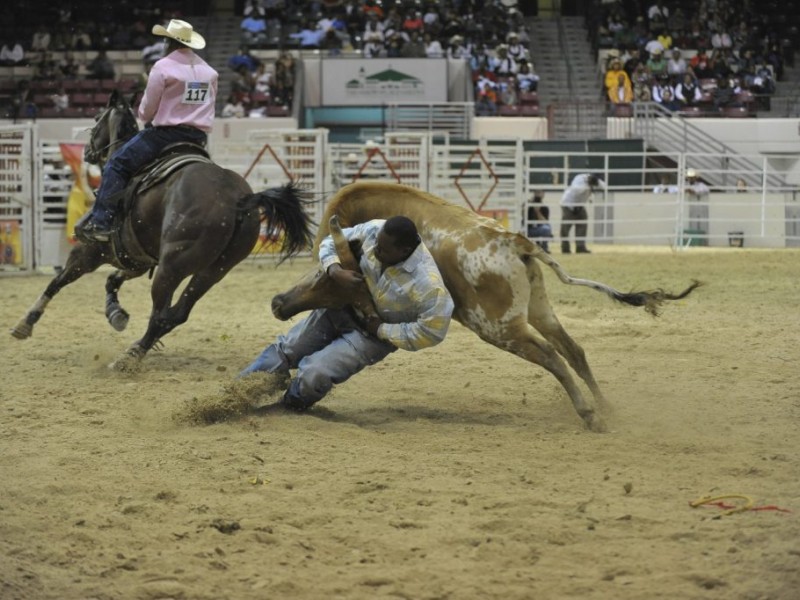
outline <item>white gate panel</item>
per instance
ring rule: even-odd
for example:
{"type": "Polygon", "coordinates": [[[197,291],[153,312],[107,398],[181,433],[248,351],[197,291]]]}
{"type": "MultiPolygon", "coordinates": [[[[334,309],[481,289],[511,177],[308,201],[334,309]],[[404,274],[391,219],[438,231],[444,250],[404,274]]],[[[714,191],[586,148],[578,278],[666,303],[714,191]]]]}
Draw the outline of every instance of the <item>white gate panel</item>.
{"type": "Polygon", "coordinates": [[[0,274],[15,273],[32,269],[35,263],[34,251],[35,225],[33,214],[33,148],[36,125],[0,126],[0,274]]]}

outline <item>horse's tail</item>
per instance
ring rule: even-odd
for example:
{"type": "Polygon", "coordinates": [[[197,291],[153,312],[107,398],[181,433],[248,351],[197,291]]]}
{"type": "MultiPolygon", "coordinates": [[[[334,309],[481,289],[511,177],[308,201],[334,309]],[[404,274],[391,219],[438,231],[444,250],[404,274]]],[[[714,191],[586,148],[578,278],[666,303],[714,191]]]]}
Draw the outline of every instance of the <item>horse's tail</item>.
{"type": "Polygon", "coordinates": [[[271,188],[244,196],[239,201],[238,207],[240,211],[247,211],[259,208],[263,211],[262,219],[266,221],[268,227],[282,229],[284,233],[281,249],[281,261],[302,251],[310,248],[314,238],[311,228],[314,222],[304,208],[312,203],[309,193],[302,190],[296,182],[292,181],[284,186],[271,188]]]}
{"type": "Polygon", "coordinates": [[[643,306],[647,312],[654,316],[658,316],[661,307],[664,302],[670,300],[678,300],[686,297],[695,289],[704,284],[696,279],[684,290],[677,294],[666,291],[660,288],[652,290],[628,292],[621,292],[603,283],[586,279],[576,278],[568,274],[562,266],[553,258],[538,247],[531,256],[537,259],[552,269],[564,284],[586,286],[605,294],[616,301],[633,306],[643,306]]]}

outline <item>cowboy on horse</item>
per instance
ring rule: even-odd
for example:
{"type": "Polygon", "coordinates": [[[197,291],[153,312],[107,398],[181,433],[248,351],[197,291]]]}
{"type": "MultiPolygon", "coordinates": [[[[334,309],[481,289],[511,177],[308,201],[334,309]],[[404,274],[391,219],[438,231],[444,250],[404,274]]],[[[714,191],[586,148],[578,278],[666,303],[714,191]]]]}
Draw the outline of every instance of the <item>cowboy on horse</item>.
{"type": "MultiPolygon", "coordinates": [[[[76,225],[76,235],[83,242],[108,242],[114,229],[115,213],[129,181],[137,171],[158,157],[166,147],[178,143],[188,143],[204,147],[213,122],[218,81],[218,73],[192,50],[205,48],[205,39],[187,22],[173,18],[166,28],[156,24],[152,30],[153,35],[167,37],[166,55],[153,65],[138,111],[138,118],[149,125],[128,139],[111,155],[103,170],[102,180],[91,212],[76,225]]],[[[91,155],[98,149],[92,150],[87,146],[86,158],[88,162],[97,162],[100,157],[91,155]]]]}

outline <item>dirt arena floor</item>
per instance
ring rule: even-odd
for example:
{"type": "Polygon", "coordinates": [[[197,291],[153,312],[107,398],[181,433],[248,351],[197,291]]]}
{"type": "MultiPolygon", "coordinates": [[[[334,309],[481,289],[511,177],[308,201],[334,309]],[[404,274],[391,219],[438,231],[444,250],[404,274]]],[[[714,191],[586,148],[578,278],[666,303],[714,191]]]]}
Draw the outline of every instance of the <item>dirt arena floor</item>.
{"type": "MultiPolygon", "coordinates": [[[[103,317],[105,271],[84,278],[60,293],[26,342],[6,336],[0,348],[0,597],[4,599],[452,599],[656,599],[795,600],[800,597],[800,385],[798,378],[800,303],[800,252],[739,249],[640,250],[596,247],[594,255],[557,257],[573,275],[599,280],[624,290],[662,286],[678,291],[694,277],[708,283],[689,298],[669,305],[658,320],[586,288],[565,286],[547,273],[549,296],[565,327],[583,347],[614,409],[605,435],[586,431],[557,382],[542,370],[489,346],[456,323],[442,346],[415,354],[400,352],[342,385],[307,415],[257,411],[209,426],[186,420],[199,403],[213,401],[265,344],[288,327],[270,316],[268,301],[312,266],[309,258],[281,266],[251,262],[239,266],[197,306],[189,321],[165,339],[164,351],[150,354],[137,374],[114,373],[105,366],[143,333],[149,308],[148,280],[127,283],[120,297],[133,316],[126,332],[113,332],[103,317]],[[781,508],[728,514],[719,506],[691,507],[693,499],[730,494],[748,495],[756,507],[781,508]]],[[[40,275],[0,279],[0,323],[6,331],[24,314],[49,280],[40,275]]]]}

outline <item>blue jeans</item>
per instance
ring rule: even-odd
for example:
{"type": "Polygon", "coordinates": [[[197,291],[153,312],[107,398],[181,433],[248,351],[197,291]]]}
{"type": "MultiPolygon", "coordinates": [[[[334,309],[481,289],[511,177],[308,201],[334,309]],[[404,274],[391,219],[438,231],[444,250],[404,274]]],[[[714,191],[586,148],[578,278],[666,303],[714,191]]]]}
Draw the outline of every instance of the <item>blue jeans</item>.
{"type": "Polygon", "coordinates": [[[188,126],[149,127],[140,131],[113,154],[104,167],[101,182],[92,211],[92,216],[96,223],[105,226],[109,225],[113,219],[115,204],[109,201],[125,188],[131,177],[140,169],[158,157],[166,146],[180,142],[190,142],[203,145],[208,137],[204,131],[188,126]]]}
{"type": "Polygon", "coordinates": [[[395,346],[363,332],[347,310],[317,309],[269,346],[247,367],[240,373],[240,377],[259,371],[271,373],[288,373],[290,369],[298,369],[285,395],[285,402],[295,408],[308,408],[327,394],[335,384],[342,383],[367,366],[377,363],[396,350],[395,346]]]}

